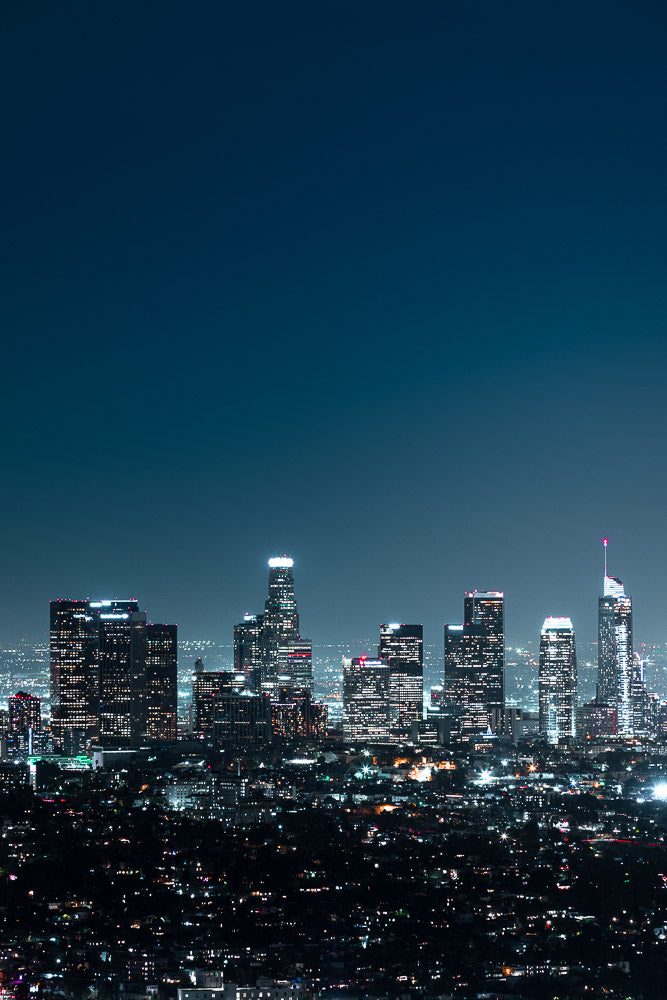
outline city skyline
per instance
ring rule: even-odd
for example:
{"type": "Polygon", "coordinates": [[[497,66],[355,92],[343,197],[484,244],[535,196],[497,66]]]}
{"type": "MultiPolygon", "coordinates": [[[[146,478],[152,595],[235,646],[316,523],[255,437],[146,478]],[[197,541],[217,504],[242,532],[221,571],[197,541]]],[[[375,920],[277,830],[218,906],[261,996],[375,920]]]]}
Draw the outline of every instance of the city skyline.
{"type": "MultiPolygon", "coordinates": [[[[598,614],[595,607],[595,601],[591,601],[589,596],[587,608],[581,618],[567,609],[573,607],[573,601],[565,599],[550,610],[546,607],[546,600],[542,602],[541,622],[546,614],[557,614],[565,613],[575,621],[581,644],[589,646],[597,646],[599,629],[598,614]],[[584,624],[580,625],[580,619],[584,624]]],[[[181,636],[191,641],[196,639],[211,640],[218,642],[222,645],[233,645],[233,639],[229,640],[236,629],[241,627],[244,623],[238,624],[238,618],[243,614],[246,626],[259,618],[260,623],[263,617],[246,609],[235,616],[233,612],[229,612],[225,616],[226,621],[231,621],[231,627],[225,625],[208,623],[201,631],[190,631],[179,622],[181,636]]],[[[377,626],[383,619],[389,621],[391,616],[387,614],[381,615],[375,622],[358,610],[355,616],[356,622],[366,618],[365,624],[357,631],[350,626],[343,625],[338,635],[317,635],[314,641],[314,645],[322,645],[333,642],[347,643],[354,640],[355,632],[362,641],[370,642],[372,648],[372,635],[377,626]]],[[[505,640],[505,648],[519,647],[535,642],[539,643],[540,625],[538,621],[533,629],[521,634],[515,629],[511,635],[511,641],[505,640]]],[[[443,623],[456,620],[459,614],[455,613],[443,617],[433,628],[433,622],[425,626],[423,617],[420,622],[427,630],[427,641],[431,644],[439,639],[432,637],[441,635],[443,623]]],[[[664,637],[649,635],[642,631],[640,641],[652,644],[658,645],[667,640],[667,633],[664,637]]],[[[603,581],[618,579],[613,577],[607,577],[607,547],[610,539],[605,538],[598,541],[604,545],[604,572],[603,581]]],[[[304,600],[307,607],[312,596],[304,588],[300,603],[304,600]]],[[[464,594],[485,593],[484,588],[478,587],[470,590],[464,589],[464,594]]],[[[371,591],[365,595],[370,606],[378,606],[371,591]]],[[[510,601],[510,622],[518,610],[515,602],[510,601]]],[[[31,635],[19,635],[15,638],[26,639],[30,641],[37,641],[38,634],[31,635]]],[[[406,601],[406,606],[419,608],[419,600],[406,601]]],[[[308,580],[309,575],[308,570],[304,571],[304,567],[299,566],[299,574],[308,580]]],[[[238,566],[239,576],[244,576],[248,572],[248,568],[238,566]]],[[[643,589],[639,580],[635,586],[632,591],[642,593],[643,589]]],[[[258,602],[254,599],[246,603],[248,607],[255,606],[258,602]]],[[[423,607],[427,606],[431,603],[424,594],[423,607]]],[[[405,621],[410,620],[408,615],[393,616],[397,618],[403,617],[405,621]]],[[[533,586],[530,590],[539,594],[539,589],[533,586]]],[[[460,588],[456,587],[458,594],[458,604],[460,601],[460,588]]],[[[290,557],[291,568],[294,564],[294,558],[290,557]]],[[[420,615],[414,615],[412,620],[418,620],[420,615]]],[[[146,599],[152,601],[160,599],[155,597],[146,599]]],[[[181,617],[177,614],[164,617],[181,617]]],[[[75,598],[79,600],[89,600],[89,598],[75,598]]],[[[219,621],[219,617],[215,616],[214,620],[219,621]]],[[[597,589],[594,593],[599,597],[597,589]]],[[[505,590],[498,593],[506,594],[505,590]]],[[[365,653],[371,653],[369,648],[365,653]]],[[[454,589],[449,585],[448,590],[454,589]]],[[[48,629],[44,634],[48,636],[48,629]]],[[[263,564],[266,565],[266,557],[263,564]]]]}

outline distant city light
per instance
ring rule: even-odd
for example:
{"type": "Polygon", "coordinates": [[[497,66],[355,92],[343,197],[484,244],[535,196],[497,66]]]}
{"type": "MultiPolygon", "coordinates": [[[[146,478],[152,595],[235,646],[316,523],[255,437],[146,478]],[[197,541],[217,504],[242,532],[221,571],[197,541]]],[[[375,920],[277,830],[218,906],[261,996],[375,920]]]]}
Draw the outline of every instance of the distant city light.
{"type": "Polygon", "coordinates": [[[653,797],[658,800],[663,801],[667,800],[667,781],[661,781],[656,784],[653,788],[653,797]]]}

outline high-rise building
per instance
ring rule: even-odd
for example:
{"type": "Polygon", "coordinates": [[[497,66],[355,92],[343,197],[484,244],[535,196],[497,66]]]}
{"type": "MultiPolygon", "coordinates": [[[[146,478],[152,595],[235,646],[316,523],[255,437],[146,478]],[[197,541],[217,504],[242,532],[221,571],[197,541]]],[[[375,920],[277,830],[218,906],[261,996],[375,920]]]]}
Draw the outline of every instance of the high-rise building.
{"type": "Polygon", "coordinates": [[[616,731],[616,712],[615,708],[594,701],[576,708],[576,729],[577,737],[582,739],[597,738],[604,736],[613,736],[616,731]]]}
{"type": "Polygon", "coordinates": [[[415,625],[392,623],[380,625],[380,642],[378,646],[378,658],[388,663],[390,668],[390,718],[391,728],[399,732],[409,733],[413,722],[423,719],[423,625],[415,625]]]}
{"type": "Polygon", "coordinates": [[[193,682],[194,726],[195,734],[209,739],[213,738],[216,713],[218,707],[224,697],[235,693],[234,673],[227,671],[203,671],[197,670],[194,675],[193,682]]]}
{"type": "Polygon", "coordinates": [[[489,724],[492,732],[500,732],[503,727],[505,655],[504,592],[480,590],[466,593],[464,597],[464,624],[469,625],[486,626],[488,633],[484,654],[481,679],[485,689],[485,700],[489,717],[489,724]]]}
{"type": "MultiPolygon", "coordinates": [[[[617,733],[621,735],[631,735],[634,731],[635,715],[633,701],[633,673],[632,598],[625,594],[621,579],[607,575],[607,540],[604,539],[605,567],[603,594],[598,600],[598,669],[597,702],[615,708],[617,733]]],[[[639,692],[635,681],[635,695],[639,692]]]]}
{"type": "Polygon", "coordinates": [[[146,737],[152,741],[171,741],[177,739],[177,625],[173,625],[149,623],[146,628],[146,737]]]}
{"type": "Polygon", "coordinates": [[[265,643],[272,643],[276,645],[287,640],[299,638],[299,617],[297,604],[294,592],[293,559],[286,556],[269,558],[268,596],[265,603],[264,622],[265,643]]]}
{"type": "Polygon", "coordinates": [[[245,679],[245,686],[257,691],[261,689],[262,671],[262,640],[264,625],[264,616],[246,613],[243,621],[234,627],[234,673],[243,674],[245,679]]]}
{"type": "Polygon", "coordinates": [[[216,702],[214,707],[213,742],[216,749],[231,749],[263,745],[271,741],[271,708],[270,699],[267,694],[256,694],[225,692],[216,702]]]}
{"type": "Polygon", "coordinates": [[[362,741],[366,743],[386,743],[390,741],[390,668],[388,663],[382,660],[362,657],[343,660],[343,690],[344,736],[347,741],[362,741]]]}
{"type": "MultiPolygon", "coordinates": [[[[146,613],[140,610],[136,600],[57,600],[50,604],[51,709],[53,737],[58,749],[73,753],[83,749],[87,740],[98,739],[105,746],[129,746],[146,739],[148,720],[147,655],[148,651],[146,613]]],[[[155,637],[152,682],[155,696],[165,697],[175,705],[175,659],[167,666],[170,655],[175,657],[175,626],[150,626],[155,637]],[[173,631],[173,640],[156,640],[162,628],[173,631]],[[161,680],[158,680],[158,648],[162,642],[163,648],[161,680]],[[168,656],[165,647],[171,643],[171,652],[168,656]]],[[[161,709],[166,712],[166,701],[161,709]]]]}
{"type": "Polygon", "coordinates": [[[295,639],[279,644],[277,648],[277,683],[289,683],[294,691],[306,691],[312,699],[314,692],[314,680],[312,664],[312,645],[309,639],[295,639]]]}
{"type": "Polygon", "coordinates": [[[8,729],[10,733],[25,733],[30,729],[37,731],[41,730],[41,699],[23,691],[18,691],[14,696],[10,696],[8,700],[9,717],[8,722],[8,729]]]}
{"type": "Polygon", "coordinates": [[[287,678],[291,678],[294,688],[308,691],[313,695],[312,644],[300,636],[298,608],[294,592],[293,559],[285,555],[269,558],[268,594],[263,615],[246,614],[243,622],[234,627],[234,666],[237,673],[242,673],[253,690],[271,693],[287,678]]]}
{"type": "Polygon", "coordinates": [[[461,739],[488,732],[490,724],[487,697],[485,662],[489,639],[489,630],[485,624],[444,624],[444,678],[442,711],[451,718],[452,733],[454,737],[461,739]]]}
{"type": "Polygon", "coordinates": [[[574,629],[570,618],[549,616],[545,620],[541,633],[539,663],[539,731],[547,736],[552,743],[576,736],[577,680],[577,667],[574,629]]]}
{"type": "Polygon", "coordinates": [[[327,704],[313,701],[308,690],[295,690],[290,684],[278,689],[274,694],[271,705],[271,724],[273,739],[278,743],[320,742],[327,738],[327,704]]]}
{"type": "Polygon", "coordinates": [[[99,691],[98,687],[99,619],[87,600],[57,600],[50,603],[50,675],[52,728],[55,741],[60,746],[75,733],[83,739],[97,737],[99,728],[99,691]]]}
{"type": "Polygon", "coordinates": [[[146,737],[146,625],[146,612],[139,610],[138,602],[133,599],[90,603],[90,607],[99,614],[99,738],[101,746],[132,746],[146,737]]]}

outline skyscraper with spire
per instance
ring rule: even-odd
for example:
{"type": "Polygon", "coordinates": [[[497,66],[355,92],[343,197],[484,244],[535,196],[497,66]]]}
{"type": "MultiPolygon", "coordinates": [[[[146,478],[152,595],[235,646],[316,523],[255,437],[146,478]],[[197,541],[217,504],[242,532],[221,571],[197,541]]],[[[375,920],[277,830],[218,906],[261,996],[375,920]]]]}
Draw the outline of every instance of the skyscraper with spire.
{"type": "Polygon", "coordinates": [[[620,579],[607,575],[607,554],[608,538],[603,540],[604,552],[604,570],[603,593],[598,602],[598,668],[597,701],[602,704],[615,707],[617,712],[617,734],[630,735],[634,732],[633,689],[633,673],[634,669],[632,623],[632,598],[624,593],[624,586],[620,579]]]}

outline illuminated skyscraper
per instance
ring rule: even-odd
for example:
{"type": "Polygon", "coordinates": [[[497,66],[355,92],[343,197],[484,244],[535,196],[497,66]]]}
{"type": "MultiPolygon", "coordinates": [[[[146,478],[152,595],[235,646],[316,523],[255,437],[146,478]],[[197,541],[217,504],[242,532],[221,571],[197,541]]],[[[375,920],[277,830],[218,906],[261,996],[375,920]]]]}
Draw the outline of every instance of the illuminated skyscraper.
{"type": "Polygon", "coordinates": [[[31,729],[38,731],[41,727],[41,699],[23,691],[18,691],[15,696],[10,696],[8,700],[8,732],[13,733],[23,733],[31,729]]]}
{"type": "Polygon", "coordinates": [[[294,691],[306,691],[312,699],[314,692],[314,681],[312,665],[312,645],[309,639],[293,639],[283,643],[279,643],[276,652],[277,676],[283,683],[287,682],[294,691]]]}
{"type": "Polygon", "coordinates": [[[265,643],[274,645],[287,640],[299,638],[299,616],[294,592],[293,559],[286,556],[269,558],[268,596],[265,603],[264,622],[265,643]]]}
{"type": "Polygon", "coordinates": [[[390,665],[390,720],[392,729],[403,732],[409,732],[413,721],[423,719],[423,625],[394,624],[380,624],[380,642],[378,648],[378,657],[390,665]]]}
{"type": "Polygon", "coordinates": [[[101,746],[132,746],[146,737],[146,612],[140,611],[136,600],[113,600],[106,602],[91,602],[90,607],[99,613],[99,695],[100,701],[99,718],[100,722],[99,735],[101,746]]]}
{"type": "Polygon", "coordinates": [[[293,677],[293,685],[313,692],[312,657],[312,648],[309,640],[301,638],[299,628],[299,614],[294,592],[293,559],[286,556],[269,558],[268,594],[262,619],[261,640],[261,690],[271,692],[287,677],[293,677]]]}
{"type": "Polygon", "coordinates": [[[390,665],[383,660],[374,660],[363,656],[358,658],[344,660],[343,673],[343,691],[344,735],[347,742],[361,741],[365,743],[387,743],[390,739],[390,665]]]}
{"type": "Polygon", "coordinates": [[[97,737],[99,724],[98,659],[99,649],[99,619],[87,600],[59,600],[50,602],[50,670],[52,731],[57,745],[62,746],[67,737],[77,733],[82,739],[97,737]]]}
{"type": "Polygon", "coordinates": [[[444,706],[452,717],[455,731],[462,737],[485,732],[490,729],[493,734],[503,729],[504,689],[504,593],[495,591],[473,591],[464,595],[464,620],[462,624],[445,625],[444,706]]]}
{"type": "Polygon", "coordinates": [[[576,736],[577,680],[577,668],[574,630],[570,617],[546,617],[541,633],[539,664],[539,729],[554,743],[576,736]]]}
{"type": "Polygon", "coordinates": [[[443,711],[452,719],[452,732],[461,739],[489,731],[490,721],[486,698],[485,670],[486,656],[489,640],[487,625],[463,624],[444,625],[444,664],[443,711]]]}
{"type": "Polygon", "coordinates": [[[464,624],[469,625],[482,625],[487,628],[488,634],[484,652],[481,680],[485,690],[485,700],[489,717],[489,724],[492,732],[499,732],[503,727],[504,695],[504,668],[505,664],[504,651],[505,640],[504,617],[504,593],[495,591],[482,591],[467,592],[464,597],[464,624]]]}
{"type": "Polygon", "coordinates": [[[246,686],[260,691],[262,675],[262,639],[264,624],[264,616],[246,613],[243,621],[234,627],[234,673],[243,674],[245,678],[246,686]]]}
{"type": "Polygon", "coordinates": [[[133,745],[146,738],[148,719],[147,656],[149,651],[147,635],[152,635],[151,679],[155,724],[159,714],[165,725],[164,733],[173,731],[171,719],[175,714],[176,626],[150,626],[151,632],[147,632],[146,613],[139,610],[137,600],[51,601],[51,709],[54,740],[60,749],[84,743],[86,739],[99,739],[104,746],[133,745]]]}
{"type": "Polygon", "coordinates": [[[632,735],[634,728],[633,674],[632,598],[624,593],[624,588],[621,580],[607,575],[607,539],[603,542],[605,550],[605,569],[603,594],[598,601],[598,669],[597,702],[616,708],[617,734],[632,735]]]}
{"type": "Polygon", "coordinates": [[[177,625],[150,624],[146,628],[146,737],[152,741],[168,741],[175,740],[177,736],[177,625]]]}
{"type": "Polygon", "coordinates": [[[193,680],[194,732],[198,735],[207,738],[213,738],[216,714],[224,696],[235,694],[234,673],[227,671],[196,671],[193,680]]]}

